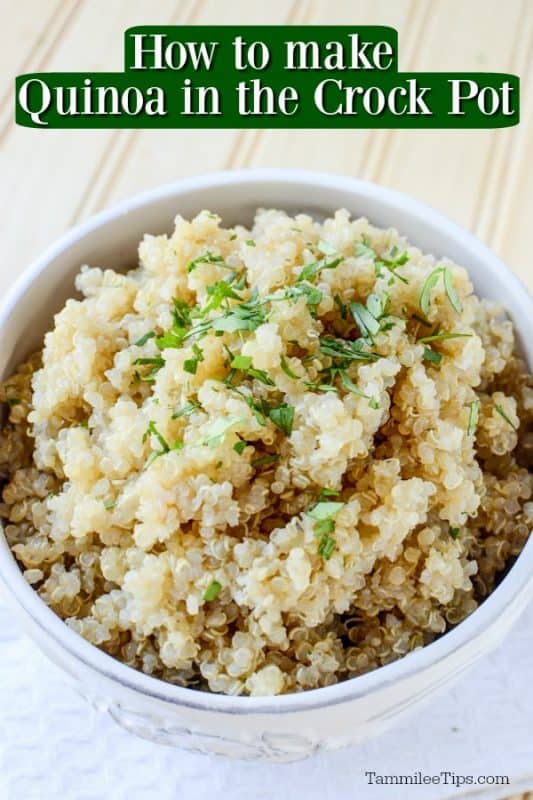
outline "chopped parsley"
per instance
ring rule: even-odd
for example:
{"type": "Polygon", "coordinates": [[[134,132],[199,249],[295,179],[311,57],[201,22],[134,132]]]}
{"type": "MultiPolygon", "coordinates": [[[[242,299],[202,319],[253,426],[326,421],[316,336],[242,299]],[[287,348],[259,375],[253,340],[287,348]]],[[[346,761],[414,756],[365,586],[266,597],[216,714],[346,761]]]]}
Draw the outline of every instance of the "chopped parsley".
{"type": "Polygon", "coordinates": [[[151,436],[155,437],[160,446],[160,449],[154,449],[147,460],[144,467],[145,470],[159,457],[168,453],[172,450],[180,450],[184,446],[182,441],[176,441],[170,446],[164,437],[158,430],[154,421],[150,421],[147,429],[142,439],[143,443],[151,436]]]}
{"type": "Polygon", "coordinates": [[[279,298],[271,298],[290,301],[295,300],[302,296],[305,296],[307,305],[313,309],[322,301],[323,296],[322,292],[310,283],[304,281],[296,286],[288,287],[279,298]]]}
{"type": "Polygon", "coordinates": [[[374,249],[370,247],[368,236],[362,236],[362,242],[357,243],[355,247],[355,256],[362,257],[374,261],[374,267],[376,278],[384,277],[384,268],[391,274],[389,283],[393,283],[396,277],[405,284],[410,283],[407,279],[396,272],[396,269],[408,262],[409,258],[407,251],[400,252],[399,248],[395,244],[391,249],[389,257],[383,256],[379,256],[374,249]]]}
{"type": "Polygon", "coordinates": [[[142,442],[145,443],[150,436],[154,436],[159,443],[163,452],[169,452],[170,448],[166,440],[163,436],[158,430],[154,421],[150,421],[147,429],[143,436],[142,442]]]}
{"type": "Polygon", "coordinates": [[[347,373],[347,369],[353,361],[374,361],[380,358],[379,354],[366,351],[362,349],[367,343],[363,338],[354,341],[336,338],[331,336],[327,336],[319,339],[319,344],[321,353],[330,357],[333,362],[332,366],[322,369],[320,374],[327,379],[322,383],[305,383],[309,388],[333,392],[337,391],[334,380],[339,376],[344,389],[367,399],[373,408],[379,408],[379,402],[365,393],[356,385],[347,373]]]}
{"type": "Polygon", "coordinates": [[[213,580],[209,585],[203,594],[203,598],[205,602],[211,602],[216,599],[222,588],[222,586],[217,580],[213,580]]]}
{"type": "Polygon", "coordinates": [[[325,487],[320,490],[319,497],[320,501],[327,497],[338,497],[340,494],[340,492],[336,490],[331,489],[327,487],[325,487]]]}
{"type": "Polygon", "coordinates": [[[361,242],[356,243],[355,248],[355,255],[358,257],[363,257],[367,258],[371,260],[375,260],[376,256],[376,252],[370,247],[370,242],[369,238],[363,234],[361,242]]]}
{"type": "Polygon", "coordinates": [[[380,326],[379,322],[368,309],[360,303],[355,301],[350,304],[350,309],[363,337],[372,340],[374,336],[378,334],[380,330],[380,326]]]}
{"type": "Polygon", "coordinates": [[[479,415],[480,404],[480,400],[473,400],[470,405],[469,419],[467,429],[467,435],[472,435],[475,431],[477,427],[479,415]]]}
{"type": "Polygon", "coordinates": [[[232,386],[232,390],[236,392],[245,402],[251,410],[252,410],[257,421],[262,426],[266,426],[266,416],[268,416],[270,409],[269,404],[263,399],[255,400],[254,397],[243,392],[236,387],[232,386]]]}
{"type": "Polygon", "coordinates": [[[422,288],[419,300],[419,305],[423,314],[428,316],[431,299],[431,292],[436,285],[442,272],[443,267],[436,267],[427,277],[422,288]]]}
{"type": "Polygon", "coordinates": [[[428,316],[431,300],[431,293],[438,281],[442,274],[446,294],[451,305],[457,314],[461,314],[463,307],[453,285],[452,273],[448,267],[437,267],[430,272],[425,281],[422,288],[419,300],[419,307],[424,315],[428,316]]]}
{"type": "Polygon", "coordinates": [[[291,378],[295,379],[299,379],[299,376],[293,372],[289,366],[285,356],[282,355],[280,359],[280,364],[281,368],[286,375],[291,378]]]}
{"type": "Polygon", "coordinates": [[[342,319],[346,320],[347,318],[348,310],[347,306],[343,303],[339,295],[337,293],[334,297],[334,301],[338,308],[339,308],[340,314],[342,319]]]}
{"type": "Polygon", "coordinates": [[[305,265],[300,272],[296,280],[298,284],[304,281],[313,281],[322,270],[335,268],[344,260],[344,256],[336,255],[332,258],[333,253],[329,253],[322,259],[305,265]]]}
{"type": "Polygon", "coordinates": [[[333,516],[343,507],[344,503],[332,501],[320,501],[307,512],[307,515],[318,521],[322,521],[330,518],[333,516]]]}
{"type": "Polygon", "coordinates": [[[324,392],[332,392],[337,393],[337,387],[331,384],[326,383],[322,384],[315,382],[305,382],[306,386],[311,389],[324,392]]]}
{"type": "MultiPolygon", "coordinates": [[[[232,371],[237,370],[244,372],[247,376],[257,380],[262,383],[268,386],[275,386],[274,382],[265,371],[254,368],[252,364],[252,357],[241,355],[234,356],[228,348],[226,348],[232,359],[230,362],[230,367],[232,371]]],[[[228,377],[230,383],[233,376],[233,372],[231,372],[228,377]]]]}
{"type": "Polygon", "coordinates": [[[494,407],[495,411],[506,421],[509,426],[515,430],[517,430],[517,428],[511,420],[504,410],[501,405],[495,404],[494,407]]]}
{"type": "Polygon", "coordinates": [[[460,534],[460,528],[450,526],[449,529],[449,533],[452,539],[457,540],[460,534]]]}
{"type": "Polygon", "coordinates": [[[141,381],[147,382],[151,382],[155,381],[155,377],[160,370],[166,363],[163,357],[159,356],[154,357],[138,358],[133,363],[134,365],[151,366],[151,368],[147,373],[142,376],[138,373],[136,373],[141,381]]]}
{"type": "Polygon", "coordinates": [[[294,420],[295,408],[287,403],[284,403],[279,406],[270,409],[269,416],[273,423],[289,437],[291,436],[294,420]]]}
{"type": "Polygon", "coordinates": [[[451,305],[458,315],[462,314],[463,307],[453,285],[453,281],[451,272],[449,268],[445,266],[443,274],[445,290],[451,305]]]}
{"type": "Polygon", "coordinates": [[[12,398],[7,398],[6,401],[7,405],[11,408],[21,404],[21,399],[16,397],[10,397],[12,398]]]}
{"type": "MultiPolygon", "coordinates": [[[[315,520],[314,532],[315,536],[319,537],[318,552],[325,560],[329,560],[336,546],[335,540],[331,535],[335,529],[335,521],[333,518],[344,505],[344,502],[326,501],[319,499],[318,503],[306,512],[308,516],[315,520]]],[[[321,492],[320,497],[327,496],[325,494],[333,491],[324,488],[321,492]]]]}
{"type": "Polygon", "coordinates": [[[134,341],[134,346],[140,347],[147,343],[146,342],[152,338],[156,337],[156,335],[155,331],[148,331],[135,342],[134,341]]]}
{"type": "Polygon", "coordinates": [[[380,331],[389,329],[393,322],[387,322],[387,310],[389,303],[389,297],[386,293],[382,298],[371,292],[366,301],[366,305],[354,301],[350,303],[350,309],[353,317],[360,330],[361,335],[367,342],[372,343],[375,337],[380,331]]]}
{"type": "Polygon", "coordinates": [[[214,331],[231,332],[235,332],[241,330],[248,330],[253,331],[266,321],[267,317],[267,313],[264,307],[264,302],[258,298],[258,290],[254,288],[248,300],[230,308],[226,312],[224,316],[211,321],[210,326],[214,331]]]}
{"type": "Polygon", "coordinates": [[[187,272],[190,273],[194,270],[201,264],[205,263],[214,264],[219,264],[224,262],[222,256],[214,254],[208,250],[205,254],[199,256],[195,259],[190,262],[187,267],[187,272]]]}
{"type": "Polygon", "coordinates": [[[442,354],[434,350],[430,346],[425,346],[423,352],[423,359],[433,364],[438,365],[442,362],[442,354]]]}
{"type": "Polygon", "coordinates": [[[192,358],[184,360],[183,366],[184,370],[190,374],[196,374],[198,365],[198,363],[204,360],[203,352],[199,346],[195,343],[193,343],[192,348],[194,356],[192,358]]]}
{"type": "MultiPolygon", "coordinates": [[[[372,398],[361,390],[351,379],[348,374],[345,370],[339,369],[338,372],[340,376],[343,386],[349,391],[368,400],[372,400],[372,398]]],[[[379,402],[377,406],[379,408],[379,402]]]]}
{"type": "Polygon", "coordinates": [[[230,364],[230,368],[234,369],[246,371],[251,367],[252,363],[252,358],[248,356],[242,355],[238,355],[233,358],[230,364]]]}
{"type": "Polygon", "coordinates": [[[427,343],[435,341],[454,339],[461,338],[470,338],[471,334],[460,333],[450,332],[444,332],[440,333],[434,333],[430,335],[422,337],[416,340],[419,343],[427,343]]]}
{"type": "Polygon", "coordinates": [[[176,410],[172,415],[172,419],[177,419],[184,416],[188,417],[194,413],[201,408],[200,404],[192,401],[189,401],[186,405],[181,408],[176,410]]]}
{"type": "Polygon", "coordinates": [[[241,455],[244,450],[248,445],[247,441],[242,440],[238,440],[233,446],[234,451],[241,455]]]}
{"type": "Polygon", "coordinates": [[[256,468],[264,466],[268,466],[278,461],[280,456],[276,454],[270,454],[259,457],[251,462],[251,465],[256,468]]]}
{"type": "Polygon", "coordinates": [[[334,359],[341,359],[345,361],[375,361],[379,359],[380,355],[376,353],[362,350],[366,343],[363,339],[358,339],[354,341],[336,338],[328,335],[319,339],[320,350],[322,354],[327,355],[334,359]]]}
{"type": "Polygon", "coordinates": [[[252,239],[247,239],[245,243],[246,245],[252,247],[256,247],[256,244],[254,240],[252,239]]]}
{"type": "Polygon", "coordinates": [[[159,349],[162,350],[169,348],[181,348],[185,338],[185,331],[179,333],[174,330],[168,331],[156,338],[156,344],[159,349]]]}
{"type": "Polygon", "coordinates": [[[232,416],[228,418],[220,418],[214,423],[208,433],[200,442],[201,445],[212,447],[216,447],[220,445],[228,432],[237,424],[245,422],[247,421],[241,417],[232,416]]]}
{"type": "Polygon", "coordinates": [[[104,500],[103,503],[105,509],[108,510],[112,510],[116,505],[116,501],[114,500],[104,500]]]}
{"type": "Polygon", "coordinates": [[[335,549],[336,545],[336,541],[326,533],[322,535],[319,543],[318,552],[325,560],[329,560],[335,549]]]}
{"type": "Polygon", "coordinates": [[[184,301],[180,298],[174,298],[173,303],[172,315],[174,322],[174,329],[177,331],[190,326],[193,309],[184,301]]]}
{"type": "Polygon", "coordinates": [[[318,250],[324,254],[324,255],[329,256],[337,255],[336,249],[330,244],[324,240],[320,239],[318,243],[318,250]]]}

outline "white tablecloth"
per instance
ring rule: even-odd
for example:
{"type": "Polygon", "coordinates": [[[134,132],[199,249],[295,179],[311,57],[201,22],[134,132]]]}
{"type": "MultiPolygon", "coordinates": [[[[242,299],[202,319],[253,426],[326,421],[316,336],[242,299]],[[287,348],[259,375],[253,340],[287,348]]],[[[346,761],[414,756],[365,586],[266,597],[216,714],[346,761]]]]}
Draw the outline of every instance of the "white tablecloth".
{"type": "Polygon", "coordinates": [[[321,754],[305,762],[277,765],[236,762],[183,752],[135,738],[86,704],[67,683],[61,674],[18,629],[0,600],[0,800],[193,800],[259,800],[266,799],[345,800],[356,798],[400,800],[441,800],[471,792],[482,798],[499,798],[533,788],[533,606],[528,609],[502,647],[461,678],[461,682],[400,726],[359,748],[321,754]],[[477,785],[458,790],[452,785],[394,786],[368,785],[364,771],[373,771],[381,775],[437,774],[444,769],[459,775],[510,775],[511,786],[491,789],[477,785]]]}

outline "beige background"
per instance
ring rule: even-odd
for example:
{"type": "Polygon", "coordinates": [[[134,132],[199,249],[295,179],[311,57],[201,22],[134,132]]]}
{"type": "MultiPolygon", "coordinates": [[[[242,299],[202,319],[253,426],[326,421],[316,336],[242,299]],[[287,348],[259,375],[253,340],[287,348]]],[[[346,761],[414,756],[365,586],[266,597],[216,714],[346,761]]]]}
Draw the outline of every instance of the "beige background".
{"type": "Polygon", "coordinates": [[[72,225],[117,200],[160,183],[210,170],[250,166],[280,166],[321,169],[367,178],[407,192],[435,206],[483,238],[528,285],[533,288],[532,238],[533,216],[533,0],[281,0],[0,0],[2,43],[0,51],[0,206],[3,214],[0,295],[52,239],[72,225]],[[190,132],[103,131],[87,132],[37,131],[13,125],[13,76],[21,72],[57,70],[118,70],[122,68],[122,37],[125,27],[145,23],[303,24],[316,23],[387,24],[398,28],[400,70],[489,70],[514,72],[522,76],[522,122],[518,127],[488,132],[242,131],[190,132]]]}

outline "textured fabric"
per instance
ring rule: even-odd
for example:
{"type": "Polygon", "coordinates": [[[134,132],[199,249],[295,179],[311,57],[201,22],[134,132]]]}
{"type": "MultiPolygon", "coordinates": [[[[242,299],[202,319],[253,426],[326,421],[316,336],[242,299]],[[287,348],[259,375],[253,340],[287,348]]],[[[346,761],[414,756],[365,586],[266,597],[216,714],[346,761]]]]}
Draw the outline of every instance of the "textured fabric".
{"type": "Polygon", "coordinates": [[[132,737],[105,715],[95,711],[68,685],[59,669],[52,665],[18,629],[0,600],[0,799],[5,800],[149,800],[212,800],[218,798],[241,800],[290,797],[311,800],[351,800],[355,798],[409,800],[414,797],[436,800],[460,796],[469,789],[482,798],[500,798],[533,788],[533,648],[531,644],[533,605],[528,609],[506,641],[493,656],[485,659],[461,679],[460,683],[393,730],[358,748],[322,754],[302,763],[268,765],[229,761],[175,750],[132,737]],[[444,769],[458,774],[510,774],[512,786],[490,790],[479,786],[456,789],[452,784],[399,787],[368,785],[364,770],[385,774],[437,773],[444,769]]]}

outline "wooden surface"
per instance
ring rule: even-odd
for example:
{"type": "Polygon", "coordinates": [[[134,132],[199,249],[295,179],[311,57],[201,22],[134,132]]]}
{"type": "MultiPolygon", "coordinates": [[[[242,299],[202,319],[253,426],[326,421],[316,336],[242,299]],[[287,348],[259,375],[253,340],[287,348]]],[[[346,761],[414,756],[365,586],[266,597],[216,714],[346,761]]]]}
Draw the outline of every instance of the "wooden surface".
{"type": "Polygon", "coordinates": [[[72,225],[117,200],[160,183],[211,170],[251,166],[269,166],[323,169],[373,180],[407,192],[435,206],[483,238],[529,286],[533,288],[532,228],[533,216],[533,0],[285,0],[57,0],[0,0],[3,41],[0,51],[0,206],[3,213],[0,294],[52,240],[72,225]],[[15,127],[13,120],[13,77],[20,72],[59,70],[72,71],[122,69],[124,28],[141,23],[182,24],[321,24],[387,24],[398,28],[400,70],[493,70],[520,74],[522,121],[518,127],[496,131],[409,132],[395,131],[222,131],[206,132],[152,131],[39,131],[15,127]]]}

